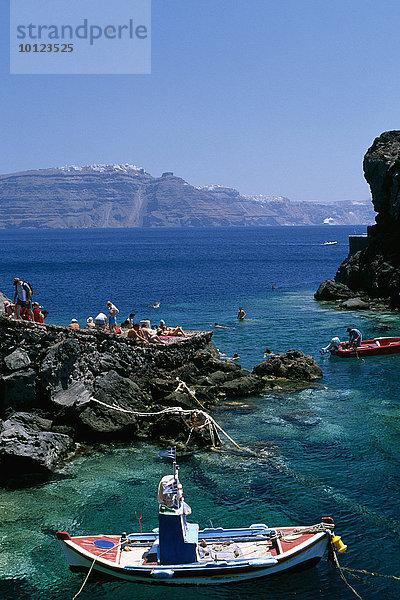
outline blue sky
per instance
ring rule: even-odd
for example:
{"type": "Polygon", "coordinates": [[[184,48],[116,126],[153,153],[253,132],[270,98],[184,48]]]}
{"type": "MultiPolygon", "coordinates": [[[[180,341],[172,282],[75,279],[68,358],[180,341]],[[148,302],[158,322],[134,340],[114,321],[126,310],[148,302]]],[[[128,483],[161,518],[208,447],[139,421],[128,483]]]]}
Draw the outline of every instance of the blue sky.
{"type": "Polygon", "coordinates": [[[113,163],[135,163],[156,176],[170,169],[194,185],[219,184],[235,187],[242,193],[280,195],[299,201],[365,200],[370,195],[362,174],[362,157],[375,137],[383,131],[400,128],[399,34],[400,4],[397,0],[331,0],[152,0],[152,75],[9,75],[8,9],[6,1],[1,3],[0,34],[0,169],[0,173],[70,164],[113,163]]]}

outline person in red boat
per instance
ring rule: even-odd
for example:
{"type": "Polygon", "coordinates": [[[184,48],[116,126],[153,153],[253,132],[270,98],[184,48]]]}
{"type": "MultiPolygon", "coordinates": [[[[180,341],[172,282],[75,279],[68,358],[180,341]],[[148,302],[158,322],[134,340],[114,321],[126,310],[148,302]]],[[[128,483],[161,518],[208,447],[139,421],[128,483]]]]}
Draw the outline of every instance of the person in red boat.
{"type": "Polygon", "coordinates": [[[349,328],[351,327],[347,328],[347,332],[349,333],[349,347],[353,347],[355,348],[360,346],[362,342],[362,335],[361,331],[355,328],[349,328]]]}

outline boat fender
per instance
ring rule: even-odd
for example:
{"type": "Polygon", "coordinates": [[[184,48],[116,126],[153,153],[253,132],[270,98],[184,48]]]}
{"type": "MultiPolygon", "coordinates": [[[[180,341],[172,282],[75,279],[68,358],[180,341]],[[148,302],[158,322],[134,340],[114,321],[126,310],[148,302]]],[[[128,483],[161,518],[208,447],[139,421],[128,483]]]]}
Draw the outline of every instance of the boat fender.
{"type": "Polygon", "coordinates": [[[174,573],[174,571],[170,569],[153,569],[150,573],[153,578],[163,580],[168,579],[173,577],[174,573]]]}
{"type": "Polygon", "coordinates": [[[347,548],[347,544],[346,546],[341,539],[341,537],[337,535],[336,535],[332,538],[332,542],[335,546],[338,552],[341,553],[345,552],[347,548]]]}

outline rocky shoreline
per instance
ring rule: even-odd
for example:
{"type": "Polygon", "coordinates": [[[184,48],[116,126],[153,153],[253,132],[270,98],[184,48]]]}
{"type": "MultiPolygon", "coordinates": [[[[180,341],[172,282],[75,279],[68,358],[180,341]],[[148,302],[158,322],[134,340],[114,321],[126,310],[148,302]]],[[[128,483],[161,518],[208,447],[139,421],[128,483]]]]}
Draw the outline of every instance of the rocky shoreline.
{"type": "Polygon", "coordinates": [[[370,185],[374,209],[377,213],[375,225],[368,228],[367,247],[347,257],[339,267],[334,279],[323,282],[319,287],[315,295],[316,300],[339,301],[339,307],[350,309],[381,308],[400,309],[400,140],[400,131],[389,131],[381,134],[366,152],[363,163],[365,180],[370,185]]]}
{"type": "Polygon", "coordinates": [[[234,361],[221,359],[212,339],[212,332],[197,332],[190,338],[176,338],[166,345],[141,346],[129,339],[99,331],[75,330],[53,325],[44,325],[12,320],[0,315],[0,467],[4,476],[36,472],[51,473],[82,449],[99,443],[127,442],[144,439],[164,443],[193,444],[205,447],[219,444],[219,436],[208,413],[217,402],[261,393],[265,390],[286,385],[308,385],[322,377],[322,371],[313,358],[295,350],[275,356],[255,367],[252,373],[234,361]]]}

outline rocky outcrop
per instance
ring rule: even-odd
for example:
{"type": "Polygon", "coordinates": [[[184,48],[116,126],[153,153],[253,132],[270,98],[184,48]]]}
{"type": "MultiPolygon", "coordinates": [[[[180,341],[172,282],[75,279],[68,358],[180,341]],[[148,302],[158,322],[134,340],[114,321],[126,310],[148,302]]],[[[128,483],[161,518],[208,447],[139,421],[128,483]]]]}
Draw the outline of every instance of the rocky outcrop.
{"type": "Polygon", "coordinates": [[[303,381],[310,382],[318,380],[323,376],[322,371],[317,362],[310,356],[305,354],[299,350],[290,350],[284,353],[276,355],[272,355],[269,359],[255,366],[253,372],[256,376],[271,379],[284,379],[299,382],[303,381]]]}
{"type": "Polygon", "coordinates": [[[340,266],[335,277],[337,283],[346,285],[353,292],[353,296],[364,292],[370,299],[384,299],[393,308],[400,308],[400,150],[400,131],[389,131],[376,138],[364,157],[364,175],[371,188],[373,206],[377,213],[375,225],[368,228],[368,237],[369,243],[367,248],[348,257],[340,266]]]}
{"type": "Polygon", "coordinates": [[[10,418],[3,422],[0,434],[0,463],[3,475],[9,476],[27,472],[51,472],[56,468],[60,461],[66,459],[69,453],[73,452],[74,448],[73,440],[67,435],[52,431],[52,421],[38,416],[23,412],[15,412],[10,418]]]}
{"type": "Polygon", "coordinates": [[[210,408],[217,398],[254,393],[264,387],[259,380],[249,381],[250,373],[235,363],[218,359],[219,354],[211,340],[212,332],[199,332],[192,337],[171,339],[167,345],[139,346],[130,340],[98,331],[73,330],[53,325],[42,326],[0,317],[0,417],[2,425],[0,440],[0,468],[8,472],[51,471],[79,445],[109,440],[164,439],[184,443],[190,434],[191,441],[208,446],[211,442],[209,427],[201,428],[205,417],[197,411],[210,408]]]}
{"type": "Polygon", "coordinates": [[[98,442],[143,439],[160,440],[184,444],[188,440],[202,446],[213,445],[219,436],[206,422],[207,413],[217,401],[256,394],[274,386],[274,380],[285,378],[292,381],[312,381],[322,375],[314,360],[300,352],[290,351],[257,366],[252,373],[232,360],[219,360],[219,354],[211,340],[212,332],[198,332],[191,337],[170,339],[167,344],[142,346],[126,338],[95,330],[75,330],[55,325],[39,325],[0,317],[0,469],[8,473],[51,472],[64,460],[72,456],[76,449],[98,442]]]}
{"type": "Polygon", "coordinates": [[[286,198],[244,197],[235,189],[218,186],[196,187],[167,171],[160,177],[154,177],[141,168],[128,164],[118,165],[94,165],[83,167],[74,166],[39,170],[0,175],[0,228],[93,228],[174,227],[300,225],[319,225],[325,223],[344,224],[373,223],[373,211],[369,205],[344,201],[325,204],[306,202],[292,202],[286,198]]]}
{"type": "Polygon", "coordinates": [[[341,308],[348,310],[366,310],[370,308],[371,307],[370,303],[365,301],[358,297],[354,297],[356,298],[351,298],[341,303],[341,308]]]}
{"type": "Polygon", "coordinates": [[[353,293],[348,286],[341,283],[338,283],[330,279],[328,279],[321,283],[317,291],[314,295],[315,299],[323,301],[342,300],[351,298],[353,295],[353,293]]]}

